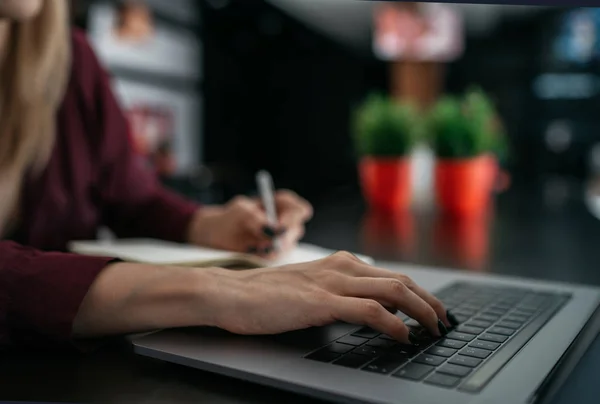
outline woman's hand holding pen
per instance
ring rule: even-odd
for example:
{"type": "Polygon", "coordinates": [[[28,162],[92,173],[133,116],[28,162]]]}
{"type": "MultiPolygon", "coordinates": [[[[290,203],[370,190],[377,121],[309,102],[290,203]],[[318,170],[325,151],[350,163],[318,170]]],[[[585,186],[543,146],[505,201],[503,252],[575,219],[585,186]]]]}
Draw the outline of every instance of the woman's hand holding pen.
{"type": "Polygon", "coordinates": [[[188,240],[193,244],[232,251],[257,254],[262,256],[273,257],[281,252],[291,250],[303,236],[305,223],[311,219],[313,213],[311,204],[291,191],[283,190],[275,193],[275,202],[278,215],[278,222],[276,226],[270,225],[260,199],[238,196],[223,206],[208,206],[200,208],[191,223],[188,234],[188,240]],[[274,241],[277,237],[281,251],[274,251],[274,241]]]}

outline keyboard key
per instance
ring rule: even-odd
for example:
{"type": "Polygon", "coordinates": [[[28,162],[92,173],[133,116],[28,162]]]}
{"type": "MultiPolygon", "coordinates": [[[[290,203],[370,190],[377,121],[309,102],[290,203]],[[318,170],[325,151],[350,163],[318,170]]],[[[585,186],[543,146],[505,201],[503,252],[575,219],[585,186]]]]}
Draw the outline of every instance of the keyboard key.
{"type": "Polygon", "coordinates": [[[476,319],[472,319],[474,320],[470,320],[467,324],[464,324],[467,326],[483,328],[484,329],[489,327],[492,326],[493,322],[480,320],[476,319]]]}
{"type": "Polygon", "coordinates": [[[341,355],[334,352],[329,351],[325,349],[321,349],[321,350],[315,352],[305,357],[308,359],[317,361],[322,362],[330,362],[334,360],[339,358],[341,355]]]}
{"type": "Polygon", "coordinates": [[[487,341],[477,340],[473,342],[469,345],[469,346],[473,348],[483,349],[493,351],[497,349],[500,345],[499,343],[487,341]]]}
{"type": "Polygon", "coordinates": [[[409,320],[411,318],[403,313],[399,312],[395,315],[399,318],[404,322],[405,322],[409,320]]]}
{"type": "Polygon", "coordinates": [[[482,306],[480,304],[474,303],[469,301],[458,307],[460,308],[456,309],[460,311],[462,310],[471,311],[475,313],[481,310],[482,306]]]}
{"type": "Polygon", "coordinates": [[[475,335],[467,334],[455,331],[451,331],[447,336],[448,339],[452,339],[461,341],[465,342],[469,342],[473,340],[475,337],[475,335]]]}
{"type": "Polygon", "coordinates": [[[485,331],[483,328],[468,326],[470,325],[459,325],[456,330],[459,332],[463,333],[468,334],[478,335],[485,331]]]}
{"type": "Polygon", "coordinates": [[[370,338],[368,339],[374,338],[380,335],[380,333],[379,332],[368,327],[364,327],[352,334],[353,336],[365,338],[370,338]]]}
{"type": "Polygon", "coordinates": [[[429,348],[426,352],[427,354],[439,356],[447,358],[452,356],[453,355],[457,352],[457,349],[447,348],[445,347],[435,346],[431,348],[429,348]]]}
{"type": "Polygon", "coordinates": [[[527,316],[519,315],[515,314],[511,314],[504,318],[505,321],[510,321],[514,322],[523,323],[527,322],[529,319],[529,317],[527,316]]]}
{"type": "Polygon", "coordinates": [[[482,361],[482,360],[477,358],[465,356],[459,354],[450,359],[449,362],[451,364],[470,367],[473,368],[478,366],[482,361]]]}
{"type": "Polygon", "coordinates": [[[419,353],[419,349],[416,347],[411,345],[397,344],[387,350],[390,354],[397,355],[402,357],[411,358],[415,356],[415,355],[419,353]]]}
{"type": "Polygon", "coordinates": [[[426,354],[421,354],[413,360],[413,362],[434,366],[438,366],[444,362],[445,360],[446,359],[439,356],[437,356],[426,354]]]}
{"type": "Polygon", "coordinates": [[[410,319],[404,323],[408,327],[418,328],[422,328],[422,327],[419,322],[413,319],[410,319]]]}
{"type": "Polygon", "coordinates": [[[453,308],[458,306],[460,304],[460,300],[454,299],[441,299],[442,302],[447,309],[453,308]]]}
{"type": "Polygon", "coordinates": [[[452,311],[452,314],[457,315],[466,316],[470,317],[474,315],[478,312],[478,310],[465,308],[461,307],[457,308],[452,311]]]}
{"type": "Polygon", "coordinates": [[[373,359],[366,356],[358,355],[351,353],[341,357],[341,358],[333,362],[333,364],[350,368],[356,369],[361,367],[373,359]]]}
{"type": "Polygon", "coordinates": [[[397,344],[396,343],[396,342],[381,338],[376,338],[367,342],[366,345],[383,349],[387,349],[392,347],[397,344]]]}
{"type": "Polygon", "coordinates": [[[492,310],[507,311],[514,306],[513,304],[503,303],[496,303],[490,306],[491,311],[492,310]]]}
{"type": "Polygon", "coordinates": [[[491,353],[492,352],[488,350],[469,347],[467,347],[460,351],[460,355],[468,356],[480,359],[484,359],[488,357],[491,353]]]}
{"type": "Polygon", "coordinates": [[[478,309],[492,302],[492,301],[493,300],[488,297],[484,296],[475,296],[473,297],[468,299],[465,303],[467,305],[478,308],[478,309]]]}
{"type": "Polygon", "coordinates": [[[366,345],[360,347],[355,349],[352,353],[366,356],[375,357],[380,355],[384,353],[384,350],[366,345]]]}
{"type": "Polygon", "coordinates": [[[427,365],[420,364],[414,363],[409,363],[393,375],[397,377],[413,380],[421,380],[435,369],[435,367],[427,365]]]}
{"type": "Polygon", "coordinates": [[[336,342],[332,343],[334,344],[331,344],[324,349],[328,350],[328,351],[340,354],[344,354],[350,351],[355,348],[354,346],[340,343],[336,342]]]}
{"type": "Polygon", "coordinates": [[[431,384],[443,387],[451,388],[455,387],[459,383],[461,379],[457,377],[444,374],[440,373],[435,373],[427,379],[426,378],[425,383],[431,384]]]}
{"type": "Polygon", "coordinates": [[[507,328],[512,329],[518,329],[521,327],[522,323],[504,320],[496,324],[499,327],[507,328]]]}
{"type": "Polygon", "coordinates": [[[501,317],[497,315],[493,315],[485,312],[481,314],[474,318],[474,320],[483,321],[488,321],[493,323],[494,322],[499,320],[500,318],[501,317]]]}
{"type": "Polygon", "coordinates": [[[521,308],[517,307],[512,314],[522,315],[525,316],[530,317],[538,311],[534,309],[521,308]]]}
{"type": "Polygon", "coordinates": [[[493,309],[489,308],[491,309],[486,309],[486,311],[482,314],[487,314],[496,316],[500,317],[505,315],[508,311],[508,310],[493,309]]]}
{"type": "Polygon", "coordinates": [[[455,349],[459,349],[463,348],[466,344],[466,342],[463,342],[458,340],[448,339],[444,338],[444,339],[440,341],[437,345],[438,346],[450,348],[455,349]]]}
{"type": "Polygon", "coordinates": [[[487,331],[489,331],[489,333],[502,335],[506,336],[510,336],[514,334],[515,330],[507,328],[501,327],[493,327],[487,331]]]}
{"type": "Polygon", "coordinates": [[[435,341],[433,337],[425,330],[424,329],[422,333],[416,334],[419,340],[417,345],[414,346],[422,350],[428,347],[434,343],[435,341]]]}
{"type": "Polygon", "coordinates": [[[489,341],[499,343],[503,343],[509,338],[506,336],[495,334],[486,333],[481,335],[480,334],[479,339],[482,340],[489,341]]]}
{"type": "Polygon", "coordinates": [[[390,374],[408,361],[409,359],[393,355],[387,355],[378,358],[371,362],[366,366],[362,370],[368,371],[373,373],[386,374],[390,374]]]}
{"type": "Polygon", "coordinates": [[[458,314],[460,315],[455,315],[455,317],[459,323],[463,323],[469,320],[472,316],[468,316],[462,315],[458,314]]]}
{"type": "Polygon", "coordinates": [[[532,305],[520,304],[516,306],[516,310],[525,313],[530,313],[532,314],[538,311],[539,309],[540,308],[532,305]]]}
{"type": "Polygon", "coordinates": [[[487,314],[483,314],[474,318],[475,321],[489,322],[492,323],[496,321],[500,318],[500,316],[487,314]]]}
{"type": "Polygon", "coordinates": [[[468,367],[451,364],[446,364],[438,369],[437,372],[446,374],[459,377],[463,377],[468,375],[472,370],[472,369],[468,367]]]}
{"type": "Polygon", "coordinates": [[[355,346],[359,346],[363,344],[368,341],[368,339],[364,338],[347,335],[337,340],[337,342],[355,346]]]}

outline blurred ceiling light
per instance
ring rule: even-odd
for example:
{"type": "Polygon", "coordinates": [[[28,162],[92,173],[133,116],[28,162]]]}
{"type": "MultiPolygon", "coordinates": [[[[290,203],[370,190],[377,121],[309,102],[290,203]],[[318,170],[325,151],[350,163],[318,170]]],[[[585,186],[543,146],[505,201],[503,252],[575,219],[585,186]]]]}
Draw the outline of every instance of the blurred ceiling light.
{"type": "Polygon", "coordinates": [[[588,99],[597,96],[600,92],[600,79],[594,75],[585,73],[572,73],[566,74],[550,73],[548,74],[543,74],[536,78],[533,84],[533,89],[536,96],[540,99],[544,100],[567,99],[573,100],[582,99],[588,99]]]}
{"type": "Polygon", "coordinates": [[[570,126],[567,122],[561,121],[555,121],[550,124],[547,129],[545,138],[548,149],[555,153],[562,153],[568,150],[571,145],[572,141],[572,130],[570,126]]]}

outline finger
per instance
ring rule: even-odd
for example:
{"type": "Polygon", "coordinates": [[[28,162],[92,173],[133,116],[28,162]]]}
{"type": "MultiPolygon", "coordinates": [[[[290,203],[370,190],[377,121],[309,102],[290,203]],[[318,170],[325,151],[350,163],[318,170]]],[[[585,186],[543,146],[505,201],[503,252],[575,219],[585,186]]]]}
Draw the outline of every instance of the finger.
{"type": "Polygon", "coordinates": [[[277,210],[279,213],[278,218],[280,225],[284,228],[288,228],[299,224],[303,224],[312,218],[313,211],[312,206],[308,202],[291,191],[283,190],[285,191],[280,191],[275,195],[275,199],[277,210]]]}
{"type": "Polygon", "coordinates": [[[345,274],[357,277],[365,277],[388,278],[398,279],[403,283],[412,291],[431,306],[439,318],[447,328],[452,326],[447,317],[447,312],[442,302],[430,293],[418,285],[411,279],[405,275],[379,268],[374,267],[365,263],[350,253],[344,252],[338,252],[328,258],[328,264],[330,268],[336,269],[345,274]]]}
{"type": "Polygon", "coordinates": [[[293,249],[297,244],[304,236],[305,230],[303,226],[296,226],[291,228],[283,234],[280,238],[280,246],[283,251],[288,251],[293,249]]]}
{"type": "Polygon", "coordinates": [[[278,252],[275,248],[275,246],[272,240],[267,240],[269,241],[264,241],[260,243],[259,243],[257,251],[258,255],[265,259],[270,260],[272,260],[276,258],[278,254],[278,252]]]}
{"type": "Polygon", "coordinates": [[[391,303],[393,308],[394,307],[417,321],[422,325],[433,335],[439,337],[448,330],[440,329],[438,316],[431,306],[399,280],[391,278],[357,278],[347,277],[341,281],[340,287],[343,295],[352,297],[372,299],[391,303]]]}
{"type": "Polygon", "coordinates": [[[240,224],[244,230],[248,231],[252,235],[262,241],[270,240],[274,235],[274,231],[270,228],[268,220],[265,213],[256,202],[249,198],[240,197],[237,198],[232,206],[234,210],[240,217],[240,224]]]}
{"type": "Polygon", "coordinates": [[[409,289],[427,303],[435,312],[438,318],[443,322],[446,327],[450,327],[452,326],[447,317],[447,312],[442,302],[438,299],[435,296],[418,285],[410,278],[405,275],[386,270],[365,265],[365,273],[369,276],[384,278],[393,278],[398,280],[404,284],[409,289]]]}
{"type": "Polygon", "coordinates": [[[447,315],[447,311],[443,303],[432,294],[424,289],[420,285],[415,284],[412,280],[407,283],[405,282],[408,288],[420,297],[430,305],[436,313],[438,317],[444,324],[448,329],[454,326],[449,320],[447,315]]]}
{"type": "Polygon", "coordinates": [[[416,336],[409,337],[409,330],[402,320],[389,312],[381,304],[374,300],[351,297],[337,297],[331,301],[332,316],[339,321],[360,325],[365,325],[386,335],[388,335],[405,344],[412,344],[411,339],[416,340],[416,336]]]}

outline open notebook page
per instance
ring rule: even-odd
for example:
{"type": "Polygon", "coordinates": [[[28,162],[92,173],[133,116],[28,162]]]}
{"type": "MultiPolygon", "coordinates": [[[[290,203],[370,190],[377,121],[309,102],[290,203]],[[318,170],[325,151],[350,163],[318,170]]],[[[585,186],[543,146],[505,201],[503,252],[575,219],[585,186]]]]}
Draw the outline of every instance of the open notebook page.
{"type": "MultiPolygon", "coordinates": [[[[256,266],[275,265],[282,265],[317,260],[331,255],[334,251],[307,244],[301,244],[295,249],[273,262],[268,262],[248,255],[213,249],[149,239],[123,239],[107,241],[78,241],[70,244],[70,250],[78,254],[116,257],[127,261],[148,263],[160,265],[217,265],[221,263],[228,263],[234,261],[251,263],[256,266]]],[[[357,256],[367,263],[373,263],[371,257],[357,256]]]]}

